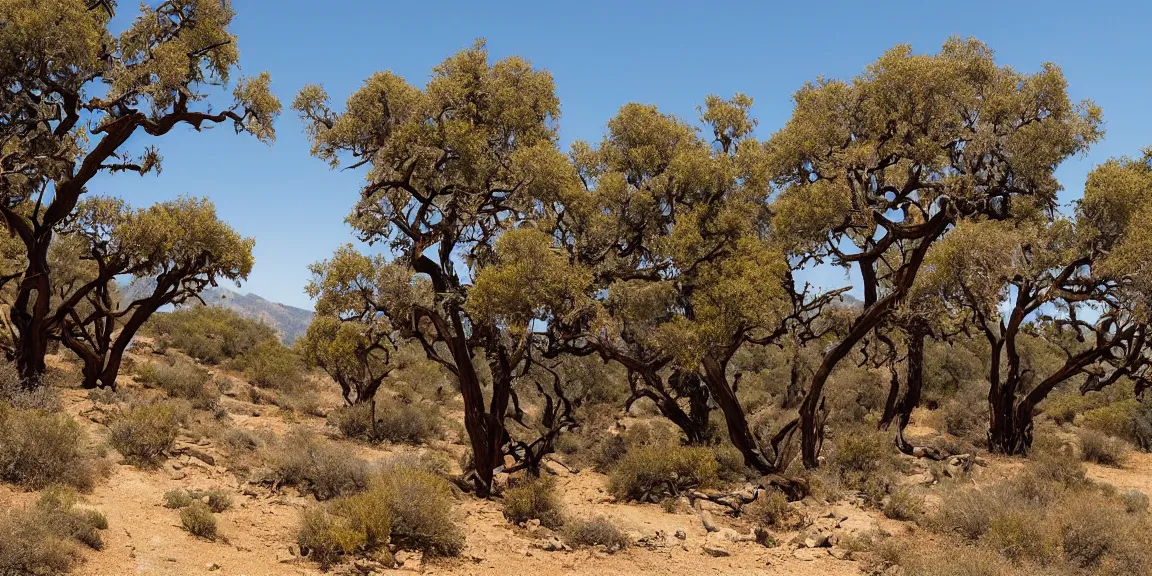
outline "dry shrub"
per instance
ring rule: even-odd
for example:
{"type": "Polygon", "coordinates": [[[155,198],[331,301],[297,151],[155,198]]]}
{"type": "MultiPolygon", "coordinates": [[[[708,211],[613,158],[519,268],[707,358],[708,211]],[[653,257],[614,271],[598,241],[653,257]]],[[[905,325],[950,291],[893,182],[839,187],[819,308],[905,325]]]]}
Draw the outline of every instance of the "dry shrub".
{"type": "Polygon", "coordinates": [[[450,485],[444,478],[423,470],[395,468],[376,477],[367,492],[335,499],[326,506],[306,510],[302,515],[297,540],[303,552],[326,568],[341,556],[361,552],[386,551],[389,544],[402,549],[420,550],[428,557],[458,555],[463,548],[464,536],[455,523],[452,509],[453,497],[450,485]]]}
{"type": "Polygon", "coordinates": [[[169,397],[188,400],[193,408],[212,411],[218,408],[220,401],[220,389],[210,374],[205,370],[189,362],[179,361],[171,365],[153,363],[147,364],[138,370],[136,378],[140,382],[153,385],[165,391],[169,397]]]}
{"type": "Polygon", "coordinates": [[[899,565],[904,568],[906,576],[1024,576],[1025,572],[1021,572],[1007,560],[979,548],[968,546],[941,548],[936,546],[922,550],[906,551],[896,560],[899,565]]]}
{"type": "Polygon", "coordinates": [[[350,449],[302,430],[293,430],[275,445],[268,448],[268,463],[272,472],[272,478],[268,479],[277,485],[295,486],[303,492],[311,493],[320,501],[361,491],[367,487],[369,478],[367,463],[353,454],[350,449]]]}
{"type": "Polygon", "coordinates": [[[869,426],[859,426],[838,430],[834,438],[834,446],[829,458],[830,467],[842,487],[849,489],[860,491],[866,499],[878,506],[893,484],[900,465],[899,457],[888,435],[869,426]]]}
{"type": "Polygon", "coordinates": [[[575,520],[568,523],[563,533],[565,542],[574,547],[581,547],[602,546],[609,552],[619,551],[627,547],[630,543],[629,538],[606,517],[601,516],[585,520],[575,520]]]}
{"type": "Polygon", "coordinates": [[[964,384],[956,394],[942,403],[939,413],[945,431],[954,436],[976,443],[984,442],[984,436],[988,428],[987,389],[987,384],[969,382],[964,384]]]}
{"type": "Polygon", "coordinates": [[[232,507],[232,496],[217,487],[209,490],[184,490],[176,489],[164,493],[165,507],[172,509],[182,509],[198,503],[204,504],[214,513],[224,512],[232,507]]]}
{"type": "Polygon", "coordinates": [[[354,553],[366,545],[366,532],[353,528],[350,519],[331,513],[323,508],[306,509],[301,513],[300,524],[297,534],[297,542],[302,553],[320,564],[321,568],[326,569],[338,560],[340,556],[354,553]]]}
{"type": "Polygon", "coordinates": [[[54,385],[52,373],[46,374],[39,382],[35,382],[32,386],[25,386],[14,364],[0,359],[0,404],[19,410],[41,410],[47,412],[58,412],[61,404],[59,395],[54,385]]]}
{"type": "Polygon", "coordinates": [[[23,508],[10,508],[0,511],[0,574],[23,575],[62,574],[69,571],[83,559],[78,543],[99,551],[104,547],[100,532],[108,527],[107,519],[99,511],[75,508],[75,495],[67,490],[51,489],[42,494],[36,504],[23,508]]]}
{"type": "Polygon", "coordinates": [[[775,489],[767,489],[760,493],[754,501],[742,509],[743,516],[760,525],[776,528],[784,528],[790,526],[797,515],[790,505],[787,497],[782,491],[775,489]]]}
{"type": "Polygon", "coordinates": [[[1148,495],[1141,491],[1133,489],[1123,491],[1120,495],[1121,500],[1124,505],[1126,512],[1130,514],[1142,514],[1148,511],[1150,503],[1148,495]]]}
{"type": "Polygon", "coordinates": [[[988,489],[964,488],[945,494],[942,502],[927,519],[927,524],[938,532],[955,533],[970,540],[976,540],[985,534],[990,528],[994,511],[998,504],[998,497],[988,489]]]}
{"type": "Polygon", "coordinates": [[[181,510],[180,517],[182,527],[194,536],[210,540],[214,540],[217,535],[217,523],[212,511],[207,505],[200,501],[196,501],[181,510]]]}
{"type": "Polygon", "coordinates": [[[374,406],[368,403],[342,407],[331,412],[328,416],[329,423],[338,429],[344,436],[374,442],[390,441],[398,443],[419,444],[441,437],[444,433],[438,405],[426,402],[415,402],[409,403],[394,397],[385,397],[376,401],[374,406]],[[373,410],[375,414],[375,423],[373,423],[373,410]]]}
{"type": "Polygon", "coordinates": [[[503,515],[510,521],[517,524],[533,520],[538,520],[542,526],[552,529],[558,529],[564,522],[563,508],[559,498],[555,492],[555,481],[550,478],[533,478],[505,491],[504,498],[503,515]]]}
{"type": "Polygon", "coordinates": [[[122,454],[127,461],[141,467],[149,468],[156,467],[173,445],[185,418],[185,412],[179,404],[169,401],[159,401],[151,404],[135,405],[117,415],[110,424],[110,442],[114,448],[122,454]]]}
{"type": "Polygon", "coordinates": [[[16,483],[28,489],[40,489],[51,484],[64,484],[86,491],[92,488],[98,475],[98,462],[86,453],[87,437],[82,428],[68,415],[60,413],[51,413],[38,409],[27,410],[11,409],[0,403],[0,480],[16,483]]]}
{"type": "Polygon", "coordinates": [[[987,531],[982,542],[996,551],[1005,558],[1017,562],[1025,560],[1046,564],[1053,560],[1059,553],[1059,544],[1051,525],[1045,521],[1044,511],[1038,507],[1002,504],[993,510],[987,531]]]}
{"type": "Polygon", "coordinates": [[[1116,467],[1122,466],[1127,457],[1128,446],[1122,439],[1115,438],[1097,430],[1085,429],[1077,433],[1080,445],[1080,453],[1083,460],[1107,466],[1116,467]]]}
{"type": "Polygon", "coordinates": [[[423,470],[398,468],[378,478],[375,488],[389,504],[392,515],[392,542],[401,548],[420,550],[430,556],[457,556],[463,548],[464,535],[456,525],[453,516],[452,506],[454,499],[451,486],[443,477],[423,470]]]}
{"type": "Polygon", "coordinates": [[[712,447],[714,457],[718,464],[718,477],[725,482],[741,482],[756,476],[745,464],[743,454],[731,444],[725,443],[712,447]]]}
{"type": "Polygon", "coordinates": [[[920,517],[924,512],[925,507],[924,503],[925,499],[923,494],[919,491],[910,487],[904,486],[893,490],[883,502],[882,512],[889,518],[896,520],[914,520],[920,517]]]}
{"type": "Polygon", "coordinates": [[[609,490],[618,500],[657,501],[669,496],[674,496],[689,488],[708,487],[717,483],[719,466],[712,451],[703,447],[688,447],[673,445],[659,446],[642,446],[628,451],[612,470],[609,481],[609,490]]]}

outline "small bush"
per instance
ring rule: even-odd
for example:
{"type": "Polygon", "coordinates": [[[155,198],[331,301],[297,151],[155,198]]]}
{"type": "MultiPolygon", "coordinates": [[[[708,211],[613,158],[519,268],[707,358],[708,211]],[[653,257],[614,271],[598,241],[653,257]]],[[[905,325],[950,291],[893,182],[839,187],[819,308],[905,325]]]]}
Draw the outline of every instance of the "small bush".
{"type": "Polygon", "coordinates": [[[725,443],[711,448],[718,465],[718,475],[721,480],[727,482],[741,482],[749,479],[749,470],[745,465],[743,456],[740,451],[730,444],[725,443]]]}
{"type": "Polygon", "coordinates": [[[179,406],[169,401],[162,401],[151,404],[134,406],[116,416],[110,425],[110,441],[113,447],[121,453],[127,461],[142,467],[155,467],[172,447],[184,418],[179,406]]]}
{"type": "Polygon", "coordinates": [[[888,497],[884,502],[882,510],[886,517],[896,520],[914,520],[924,514],[924,496],[913,489],[906,487],[900,487],[890,493],[888,497]]]}
{"type": "Polygon", "coordinates": [[[81,490],[88,490],[93,487],[97,474],[97,465],[85,451],[86,435],[78,424],[66,414],[46,412],[38,409],[28,410],[9,409],[0,403],[0,454],[0,479],[19,484],[30,489],[40,489],[51,484],[65,484],[81,490]]]}
{"type": "Polygon", "coordinates": [[[555,482],[549,478],[535,478],[505,491],[504,498],[503,515],[510,521],[517,524],[529,521],[534,519],[539,521],[541,525],[551,529],[557,529],[564,523],[562,505],[558,497],[555,493],[555,482]]]}
{"type": "Polygon", "coordinates": [[[563,533],[564,539],[570,546],[577,547],[604,546],[609,553],[622,550],[630,544],[629,538],[606,517],[597,517],[589,520],[577,520],[569,523],[563,533]]]}
{"type": "Polygon", "coordinates": [[[296,486],[303,491],[312,493],[318,500],[324,500],[361,491],[367,487],[369,478],[367,464],[355,455],[346,447],[322,439],[314,435],[300,431],[292,431],[276,446],[271,447],[270,464],[273,474],[272,481],[278,485],[296,486]]]}
{"type": "Polygon", "coordinates": [[[339,408],[331,412],[328,417],[329,423],[338,429],[346,437],[376,442],[387,441],[399,443],[420,444],[442,436],[443,429],[438,406],[432,403],[418,402],[408,403],[394,397],[385,397],[375,401],[375,408],[371,403],[359,404],[339,408]],[[374,425],[372,418],[373,408],[377,419],[374,425]]]}
{"type": "Polygon", "coordinates": [[[211,509],[204,503],[197,501],[181,510],[180,514],[180,518],[183,528],[193,535],[202,538],[210,540],[214,540],[217,535],[217,527],[216,520],[212,513],[211,509]]]}
{"type": "Polygon", "coordinates": [[[236,361],[237,368],[241,369],[250,384],[263,388],[288,391],[296,391],[306,385],[304,364],[298,355],[275,339],[267,339],[260,342],[242,354],[236,361]]]}
{"type": "Polygon", "coordinates": [[[757,499],[744,508],[742,512],[744,516],[761,525],[776,528],[785,528],[789,523],[789,518],[793,516],[793,511],[786,496],[782,491],[775,489],[768,489],[759,494],[757,499]]]}
{"type": "Polygon", "coordinates": [[[181,509],[192,505],[195,501],[188,491],[180,489],[175,489],[166,492],[163,497],[165,507],[171,509],[181,509]]]}
{"type": "Polygon", "coordinates": [[[1080,430],[1077,435],[1080,443],[1081,456],[1083,460],[1107,466],[1120,467],[1127,458],[1127,445],[1124,441],[1094,430],[1080,430]]]}
{"type": "Polygon", "coordinates": [[[1045,521],[1043,511],[1032,507],[1007,505],[994,510],[983,541],[1006,558],[1015,561],[1029,560],[1041,563],[1047,563],[1057,556],[1059,545],[1050,525],[1045,521]]]}
{"type": "Polygon", "coordinates": [[[834,438],[834,449],[830,457],[831,468],[843,487],[862,492],[866,499],[878,506],[893,483],[899,464],[899,459],[888,436],[869,427],[851,427],[842,430],[834,438]]]}
{"type": "Polygon", "coordinates": [[[340,556],[354,553],[366,544],[366,536],[364,532],[354,528],[349,519],[332,513],[322,508],[305,509],[301,514],[300,525],[297,535],[297,542],[302,553],[320,564],[322,568],[326,569],[338,560],[340,556]]]}
{"type": "Polygon", "coordinates": [[[32,387],[25,386],[18,372],[15,364],[0,359],[0,404],[19,410],[40,410],[46,412],[57,412],[60,408],[60,397],[53,385],[51,375],[46,375],[32,387]]]}
{"type": "Polygon", "coordinates": [[[446,480],[427,471],[402,468],[394,468],[374,479],[369,489],[362,493],[333,500],[329,505],[308,510],[302,514],[297,540],[303,552],[326,568],[344,555],[381,550],[387,554],[386,544],[404,549],[420,550],[428,557],[458,555],[463,548],[464,537],[452,518],[452,491],[446,480]]]}
{"type": "Polygon", "coordinates": [[[378,491],[388,499],[392,518],[392,542],[402,548],[420,550],[428,556],[456,556],[463,550],[464,536],[453,520],[452,504],[453,500],[451,486],[444,478],[422,470],[397,469],[378,479],[378,491]]]}
{"type": "Polygon", "coordinates": [[[609,490],[617,499],[657,502],[665,497],[678,495],[684,489],[711,486],[717,482],[719,466],[711,450],[706,447],[661,446],[643,446],[630,450],[617,464],[610,475],[609,490]]]}
{"type": "Polygon", "coordinates": [[[954,491],[946,496],[943,503],[937,507],[927,522],[938,532],[955,533],[970,540],[977,540],[987,532],[991,526],[993,513],[998,507],[997,497],[989,491],[975,488],[967,488],[954,491]]]}
{"type": "Polygon", "coordinates": [[[10,508],[0,511],[0,574],[8,575],[37,574],[61,574],[69,571],[83,559],[77,544],[82,544],[96,550],[102,549],[104,544],[100,532],[109,526],[103,514],[93,510],[75,508],[75,495],[67,490],[49,489],[43,493],[37,503],[24,508],[10,508]]]}
{"type": "Polygon", "coordinates": [[[193,364],[185,362],[178,362],[172,365],[152,363],[146,365],[137,372],[137,379],[142,383],[155,385],[166,392],[170,397],[188,400],[194,409],[213,411],[220,405],[220,390],[210,374],[205,370],[193,364]]]}
{"type": "Polygon", "coordinates": [[[1141,514],[1148,511],[1150,502],[1147,494],[1139,490],[1131,489],[1123,491],[1120,495],[1121,500],[1124,505],[1126,512],[1130,514],[1141,514]]]}
{"type": "Polygon", "coordinates": [[[966,383],[957,393],[942,404],[940,411],[940,415],[946,431],[955,436],[976,442],[982,441],[988,426],[987,396],[988,392],[986,384],[966,383]]]}

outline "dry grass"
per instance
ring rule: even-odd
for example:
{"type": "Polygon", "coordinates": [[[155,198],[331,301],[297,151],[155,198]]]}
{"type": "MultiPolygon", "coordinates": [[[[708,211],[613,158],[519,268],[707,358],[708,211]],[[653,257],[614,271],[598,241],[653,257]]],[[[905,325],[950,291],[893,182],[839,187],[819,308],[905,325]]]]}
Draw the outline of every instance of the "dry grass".
{"type": "Polygon", "coordinates": [[[717,483],[719,466],[712,451],[708,448],[665,445],[661,446],[643,446],[630,450],[612,469],[609,482],[609,490],[619,501],[629,500],[657,502],[665,497],[674,496],[689,488],[709,487],[717,483]]]}
{"type": "Polygon", "coordinates": [[[24,508],[12,508],[0,511],[0,575],[41,575],[66,573],[82,561],[81,545],[97,550],[104,546],[100,531],[109,528],[106,518],[100,512],[75,507],[75,495],[65,490],[47,490],[35,504],[24,508]]]}
{"type": "Polygon", "coordinates": [[[367,463],[353,454],[349,448],[301,430],[294,430],[278,442],[267,447],[264,454],[273,477],[264,479],[276,485],[295,486],[304,492],[313,494],[318,500],[325,500],[362,491],[368,486],[369,476],[367,463]]]}
{"type": "Polygon", "coordinates": [[[555,482],[550,478],[535,478],[522,483],[505,491],[503,501],[503,515],[510,521],[517,524],[533,520],[538,520],[542,526],[552,529],[558,529],[564,522],[563,508],[559,498],[555,492],[555,482]]]}
{"type": "Polygon", "coordinates": [[[629,538],[606,517],[596,517],[588,520],[574,520],[567,525],[563,533],[565,542],[574,547],[581,547],[602,546],[609,552],[619,551],[631,544],[629,538]]]}
{"type": "Polygon", "coordinates": [[[211,411],[218,409],[220,401],[220,390],[209,372],[190,362],[179,361],[171,365],[155,363],[146,364],[137,370],[136,379],[143,383],[153,385],[165,391],[169,397],[187,400],[193,408],[211,411]]]}
{"type": "Polygon", "coordinates": [[[117,415],[110,424],[110,442],[114,448],[120,452],[127,461],[141,467],[154,468],[161,462],[174,443],[177,435],[186,417],[185,413],[178,404],[170,401],[160,401],[150,404],[135,405],[117,415]]]}
{"type": "Polygon", "coordinates": [[[99,461],[89,453],[87,436],[78,424],[66,414],[45,412],[39,409],[24,410],[10,409],[0,403],[0,455],[0,480],[16,483],[28,489],[40,489],[51,484],[65,484],[86,492],[93,487],[100,473],[99,461]]]}

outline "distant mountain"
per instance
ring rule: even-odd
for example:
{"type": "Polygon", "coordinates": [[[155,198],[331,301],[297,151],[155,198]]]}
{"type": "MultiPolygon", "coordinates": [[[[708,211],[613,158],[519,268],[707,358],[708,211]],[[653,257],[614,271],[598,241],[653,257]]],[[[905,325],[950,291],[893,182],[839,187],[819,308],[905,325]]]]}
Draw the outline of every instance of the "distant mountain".
{"type": "Polygon", "coordinates": [[[234,310],[242,316],[262,321],[276,330],[285,344],[290,345],[299,337],[303,335],[312,320],[312,311],[270,301],[254,294],[243,294],[221,287],[207,289],[200,295],[206,304],[234,310]]]}
{"type": "MultiPolygon", "coordinates": [[[[275,329],[285,345],[290,345],[299,337],[303,335],[311,321],[313,315],[312,311],[270,301],[254,294],[242,294],[223,287],[207,288],[200,296],[205,304],[234,310],[242,316],[260,321],[275,329]]],[[[148,293],[153,289],[153,281],[149,279],[137,279],[121,289],[122,299],[128,301],[148,293]]]]}

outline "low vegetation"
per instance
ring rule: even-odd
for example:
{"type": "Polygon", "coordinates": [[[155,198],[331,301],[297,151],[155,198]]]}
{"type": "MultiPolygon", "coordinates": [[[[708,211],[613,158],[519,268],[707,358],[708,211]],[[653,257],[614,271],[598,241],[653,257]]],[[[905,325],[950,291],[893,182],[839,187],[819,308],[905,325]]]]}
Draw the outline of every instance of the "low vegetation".
{"type": "Polygon", "coordinates": [[[206,503],[195,501],[181,510],[179,515],[182,527],[192,535],[209,540],[215,540],[217,536],[217,523],[212,511],[206,503]]]}
{"type": "Polygon", "coordinates": [[[577,519],[570,522],[566,525],[563,534],[565,542],[574,548],[585,547],[602,546],[607,552],[616,552],[628,547],[631,543],[629,538],[610,519],[601,516],[588,519],[577,519]]]}
{"type": "Polygon", "coordinates": [[[369,484],[369,467],[363,459],[356,457],[348,447],[327,440],[302,430],[294,430],[276,443],[265,448],[264,453],[271,475],[266,481],[276,486],[294,486],[303,492],[312,494],[319,500],[326,500],[364,490],[369,484]]]}
{"type": "Polygon", "coordinates": [[[538,521],[541,526],[552,529],[559,529],[564,523],[564,514],[562,505],[558,496],[555,491],[555,481],[548,477],[530,479],[506,490],[503,496],[503,515],[511,522],[515,524],[525,523],[532,520],[538,521]]]}
{"type": "Polygon", "coordinates": [[[712,451],[702,447],[687,447],[676,445],[644,446],[629,450],[612,469],[609,482],[609,491],[620,501],[628,500],[657,502],[665,498],[677,496],[683,491],[692,488],[706,488],[717,484],[719,465],[712,451]]]}
{"type": "Polygon", "coordinates": [[[387,441],[396,443],[419,444],[441,437],[444,432],[440,410],[436,404],[428,402],[406,402],[401,399],[390,396],[379,398],[373,402],[356,404],[339,408],[328,414],[328,421],[346,437],[373,442],[387,441]]]}
{"type": "Polygon", "coordinates": [[[393,466],[388,472],[375,476],[365,491],[336,499],[322,506],[306,510],[302,513],[297,539],[301,551],[325,567],[346,555],[380,551],[390,544],[400,549],[421,551],[428,557],[459,555],[463,547],[464,535],[455,523],[452,491],[448,482],[442,477],[424,470],[393,466]]]}
{"type": "Polygon", "coordinates": [[[66,414],[35,409],[13,409],[0,402],[0,480],[18,484],[28,489],[37,490],[53,484],[68,485],[83,491],[91,490],[100,474],[100,462],[89,445],[87,435],[75,421],[66,414]]]}
{"type": "Polygon", "coordinates": [[[196,359],[209,364],[217,364],[238,358],[264,341],[276,339],[275,331],[263,323],[243,317],[233,310],[209,306],[197,306],[166,313],[159,313],[152,316],[146,325],[145,332],[196,359]]]}
{"type": "Polygon", "coordinates": [[[172,401],[162,400],[150,403],[133,405],[121,411],[114,417],[109,426],[110,435],[109,442],[128,462],[144,468],[156,467],[166,456],[173,446],[177,435],[187,415],[180,405],[172,401]]]}
{"type": "Polygon", "coordinates": [[[105,546],[100,532],[108,528],[107,519],[99,511],[77,507],[75,494],[64,489],[46,490],[34,504],[24,507],[12,507],[0,511],[0,574],[25,575],[65,574],[82,561],[81,546],[99,550],[105,546]]]}
{"type": "Polygon", "coordinates": [[[150,362],[137,370],[136,377],[139,382],[158,387],[167,393],[169,397],[187,400],[193,408],[208,411],[216,411],[220,402],[220,390],[211,374],[206,370],[192,363],[181,361],[177,361],[171,364],[150,362]]]}

